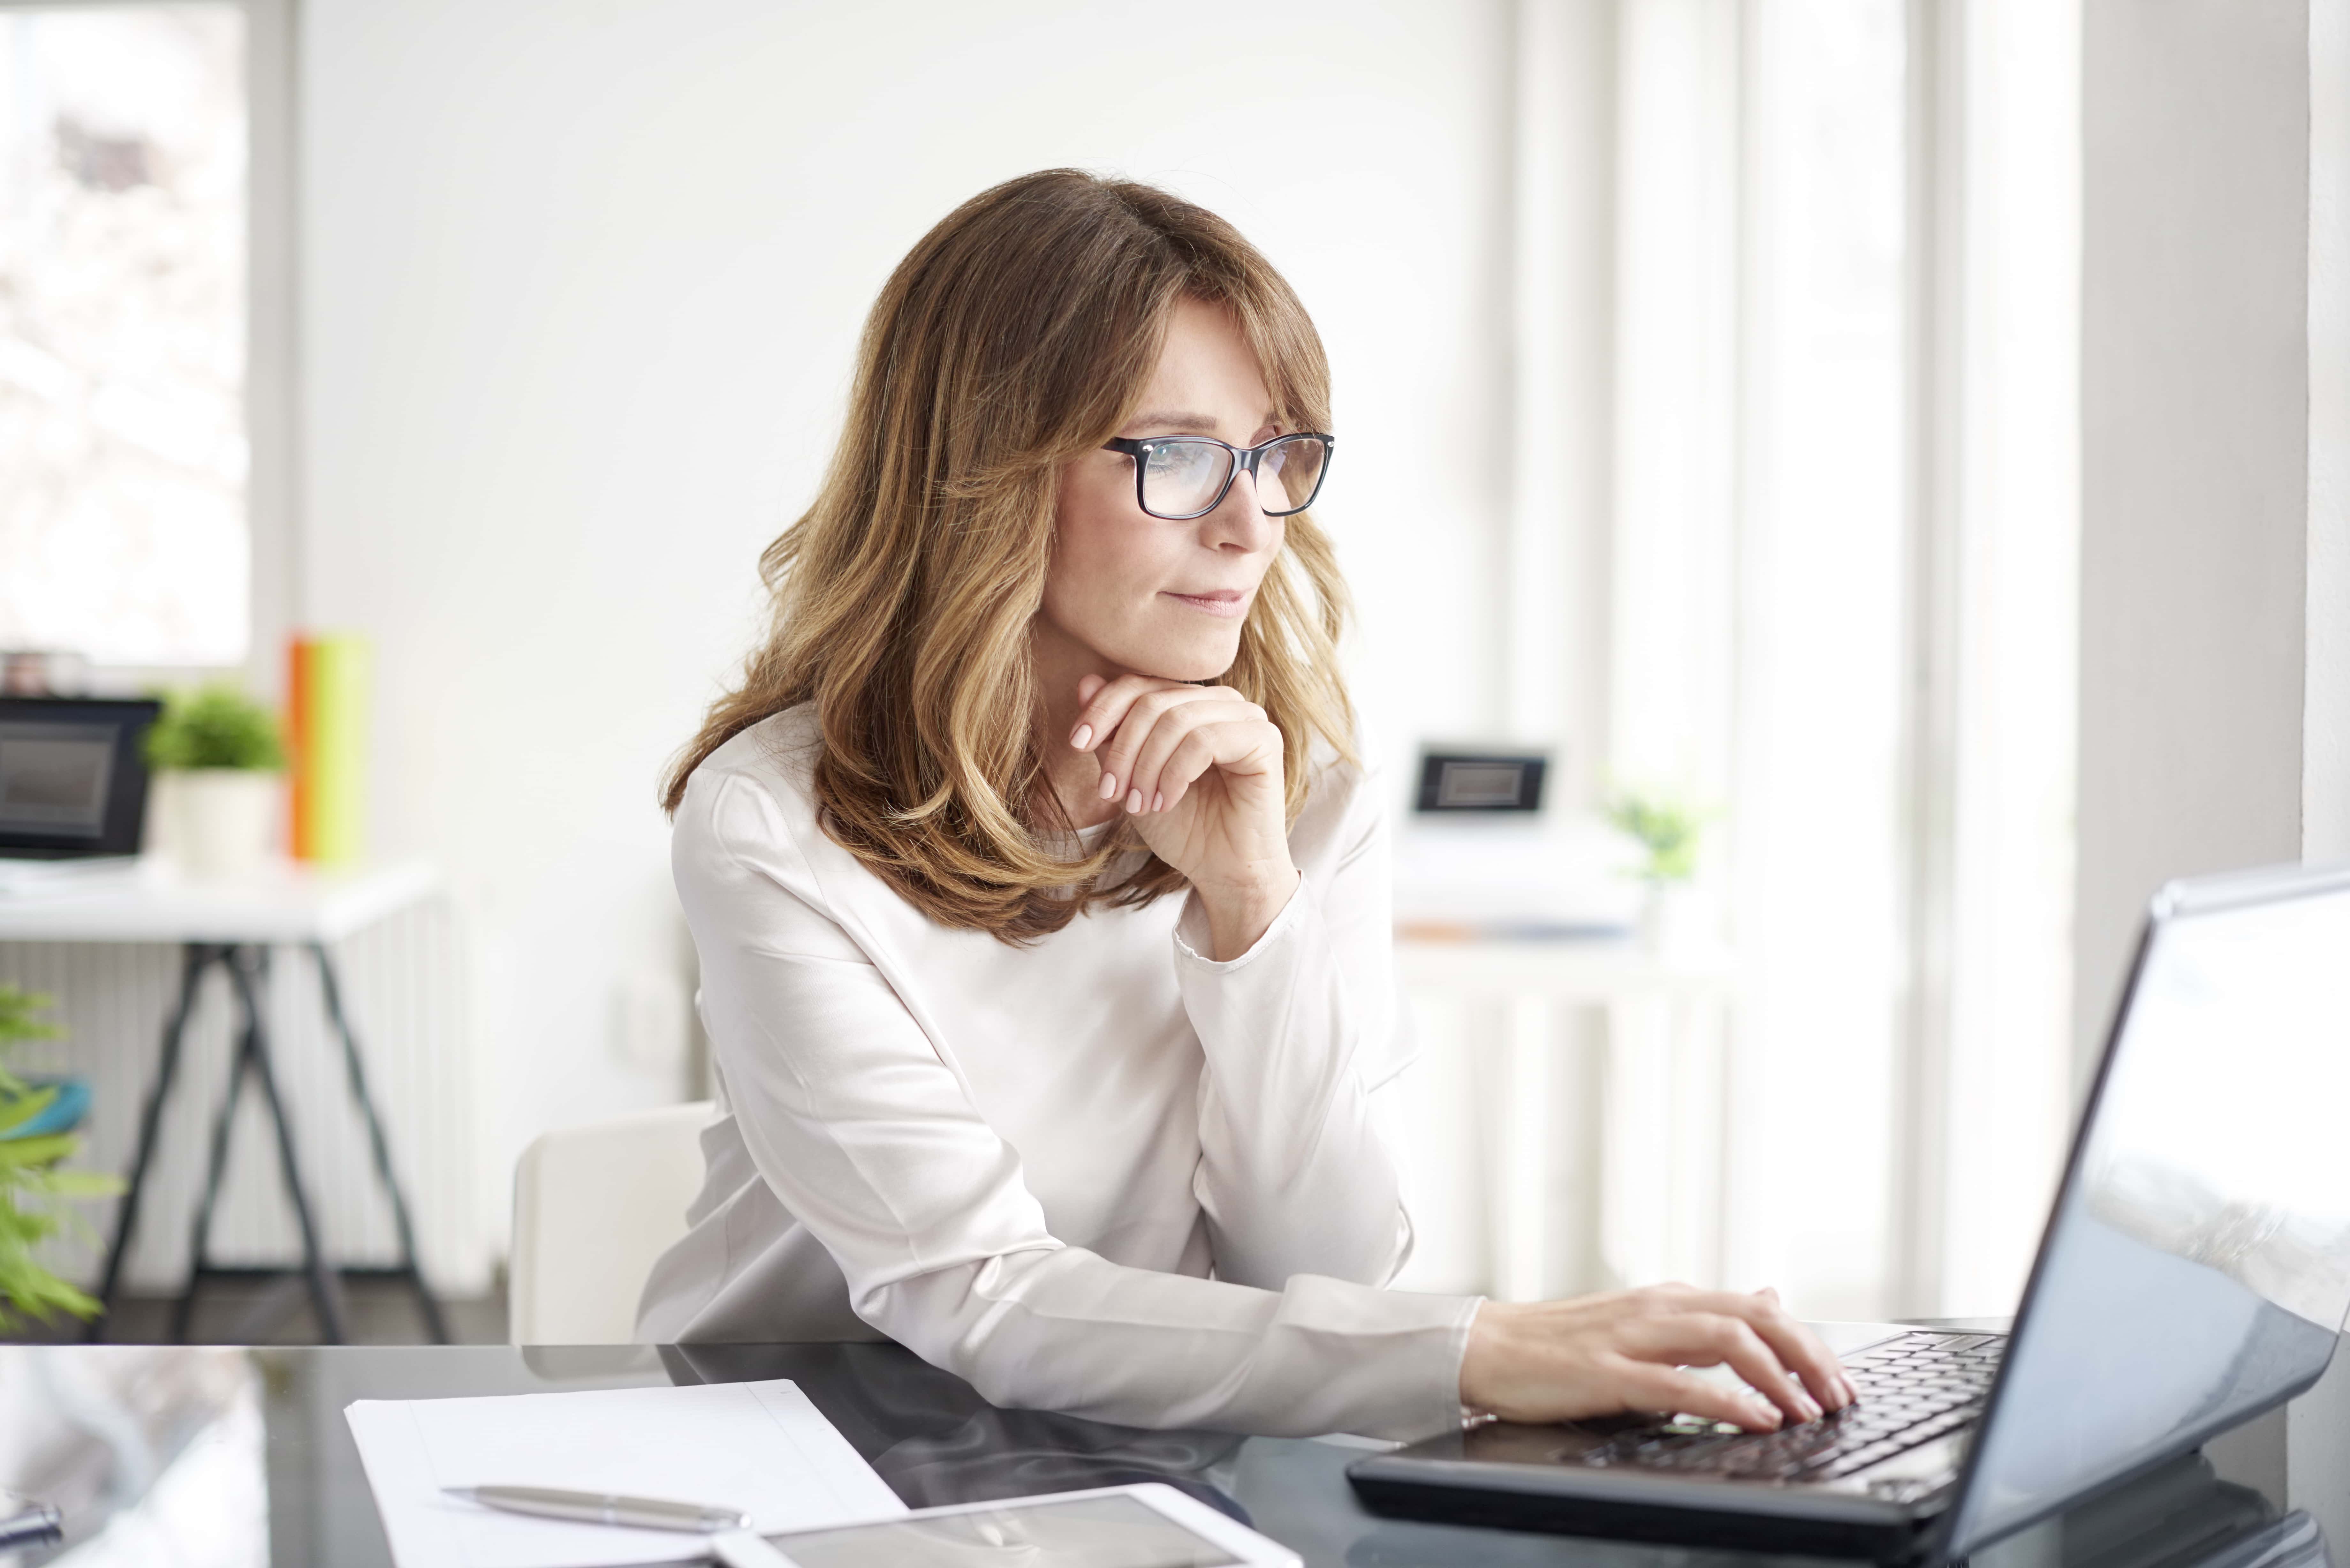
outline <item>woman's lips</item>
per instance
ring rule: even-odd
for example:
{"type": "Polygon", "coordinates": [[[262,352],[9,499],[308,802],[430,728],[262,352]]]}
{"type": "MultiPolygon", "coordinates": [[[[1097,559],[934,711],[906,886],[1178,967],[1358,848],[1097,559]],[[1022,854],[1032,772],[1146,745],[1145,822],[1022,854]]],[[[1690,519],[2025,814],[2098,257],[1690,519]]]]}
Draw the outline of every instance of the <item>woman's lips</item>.
{"type": "Polygon", "coordinates": [[[1245,593],[1236,590],[1225,590],[1206,594],[1185,594],[1166,590],[1167,596],[1204,613],[1226,618],[1237,618],[1245,610],[1248,597],[1245,593]]]}

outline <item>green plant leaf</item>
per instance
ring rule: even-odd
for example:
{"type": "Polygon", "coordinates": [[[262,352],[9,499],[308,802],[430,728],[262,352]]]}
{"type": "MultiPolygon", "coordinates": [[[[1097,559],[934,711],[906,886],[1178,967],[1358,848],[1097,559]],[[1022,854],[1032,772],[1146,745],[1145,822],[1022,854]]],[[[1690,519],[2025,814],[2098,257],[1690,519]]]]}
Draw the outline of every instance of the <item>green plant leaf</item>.
{"type": "Polygon", "coordinates": [[[0,1138],[4,1138],[11,1130],[30,1121],[47,1110],[56,1100],[61,1090],[57,1085],[47,1085],[40,1088],[12,1093],[0,1089],[0,1138]]]}
{"type": "Polygon", "coordinates": [[[0,1140],[0,1179],[5,1179],[7,1172],[26,1168],[47,1167],[71,1155],[78,1147],[78,1138],[71,1134],[59,1133],[30,1137],[0,1140]]]}
{"type": "Polygon", "coordinates": [[[150,763],[159,769],[220,768],[268,771],[284,767],[285,753],[276,716],[233,684],[219,681],[192,690],[163,691],[164,711],[149,731],[144,743],[150,763]]]}
{"type": "MultiPolygon", "coordinates": [[[[58,1166],[78,1149],[81,1139],[70,1133],[10,1137],[4,1135],[28,1123],[55,1101],[60,1090],[52,1085],[36,1088],[0,1065],[0,1333],[16,1329],[32,1321],[47,1323],[61,1313],[86,1319],[101,1310],[96,1301],[39,1263],[32,1250],[68,1229],[84,1235],[91,1230],[72,1202],[109,1195],[122,1189],[120,1179],[106,1173],[61,1169],[58,1166]]],[[[58,1037],[57,1025],[36,1016],[53,1005],[50,998],[11,984],[0,984],[0,1055],[25,1041],[58,1037]]]]}
{"type": "Polygon", "coordinates": [[[1638,843],[1648,852],[1640,875],[1646,879],[1661,882],[1687,880],[1695,874],[1697,851],[1709,814],[1687,803],[1663,794],[1624,791],[1610,798],[1603,810],[1608,822],[1638,843]]]}
{"type": "Polygon", "coordinates": [[[109,1173],[77,1170],[52,1170],[40,1179],[41,1189],[61,1197],[75,1198],[96,1198],[118,1195],[127,1190],[127,1182],[121,1178],[109,1173]]]}

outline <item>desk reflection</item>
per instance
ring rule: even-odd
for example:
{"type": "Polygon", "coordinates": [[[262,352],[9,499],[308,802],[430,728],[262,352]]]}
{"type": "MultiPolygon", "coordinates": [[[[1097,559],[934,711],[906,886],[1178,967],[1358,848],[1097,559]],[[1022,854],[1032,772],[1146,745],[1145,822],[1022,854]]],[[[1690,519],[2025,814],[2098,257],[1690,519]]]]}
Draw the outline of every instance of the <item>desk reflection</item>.
{"type": "MultiPolygon", "coordinates": [[[[908,1504],[914,1508],[1144,1481],[1167,1483],[1285,1543],[1316,1568],[1421,1563],[1473,1568],[1573,1563],[1633,1568],[1762,1563],[1747,1555],[1377,1519],[1357,1506],[1344,1475],[1361,1443],[1130,1429],[1047,1412],[997,1409],[963,1382],[888,1344],[660,1347],[286,1347],[0,1346],[0,1484],[57,1502],[68,1522],[63,1542],[0,1560],[0,1568],[390,1568],[391,1560],[343,1409],[355,1398],[421,1398],[792,1378],[908,1504]]],[[[2104,1568],[2173,1563],[2182,1537],[2238,1541],[2275,1520],[2258,1496],[2216,1481],[2200,1458],[2190,1458],[2084,1511],[1981,1553],[1973,1568],[2048,1568],[2093,1561],[2104,1568]]]]}
{"type": "Polygon", "coordinates": [[[795,1381],[910,1508],[1147,1482],[1166,1483],[1247,1524],[1253,1521],[1232,1492],[1233,1459],[1247,1438],[1223,1434],[1155,1431],[1119,1427],[1050,1412],[1001,1409],[986,1403],[968,1384],[889,1344],[660,1346],[659,1356],[677,1384],[788,1379],[795,1381]]]}

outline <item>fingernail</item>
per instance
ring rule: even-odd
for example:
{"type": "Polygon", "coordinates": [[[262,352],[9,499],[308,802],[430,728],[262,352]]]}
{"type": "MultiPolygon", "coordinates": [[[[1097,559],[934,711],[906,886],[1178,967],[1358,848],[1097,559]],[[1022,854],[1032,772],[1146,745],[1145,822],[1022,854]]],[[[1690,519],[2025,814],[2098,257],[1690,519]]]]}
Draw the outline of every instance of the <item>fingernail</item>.
{"type": "Polygon", "coordinates": [[[1127,809],[1129,814],[1140,813],[1142,806],[1142,797],[1139,789],[1129,791],[1127,802],[1127,809]]]}
{"type": "Polygon", "coordinates": [[[1091,724],[1081,723],[1075,731],[1069,742],[1073,748],[1082,750],[1088,744],[1092,737],[1091,724]]]}
{"type": "Polygon", "coordinates": [[[1114,774],[1104,773],[1099,789],[1099,797],[1105,800],[1114,799],[1118,792],[1118,782],[1114,774]]]}
{"type": "Polygon", "coordinates": [[[1757,1404],[1752,1408],[1754,1422],[1774,1431],[1783,1424],[1783,1413],[1776,1407],[1757,1404]]]}
{"type": "Polygon", "coordinates": [[[1166,802],[1163,792],[1158,792],[1154,794],[1150,809],[1154,814],[1164,810],[1166,802]]]}
{"type": "Polygon", "coordinates": [[[1799,1396],[1798,1407],[1804,1422],[1819,1420],[1824,1413],[1823,1408],[1810,1397],[1799,1396]]]}

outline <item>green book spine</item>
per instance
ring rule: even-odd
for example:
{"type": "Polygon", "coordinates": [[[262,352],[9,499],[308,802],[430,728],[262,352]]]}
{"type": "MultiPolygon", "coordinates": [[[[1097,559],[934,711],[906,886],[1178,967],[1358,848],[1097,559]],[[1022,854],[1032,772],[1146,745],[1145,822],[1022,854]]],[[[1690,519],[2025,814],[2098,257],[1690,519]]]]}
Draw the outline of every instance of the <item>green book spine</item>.
{"type": "Polygon", "coordinates": [[[308,708],[306,731],[312,785],[307,823],[312,860],[327,866],[352,866],[366,857],[367,758],[371,680],[371,649],[365,637],[353,633],[325,633],[313,640],[306,693],[308,708]]]}

